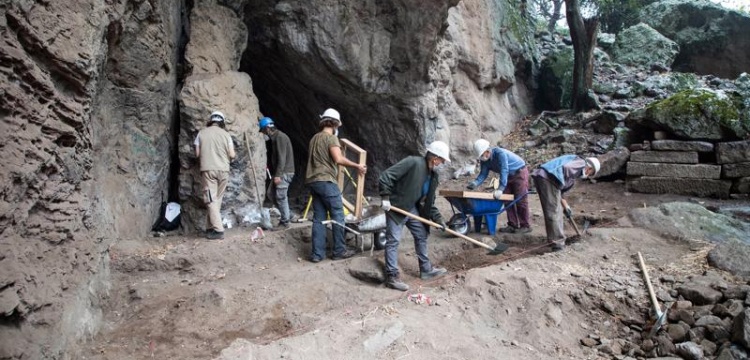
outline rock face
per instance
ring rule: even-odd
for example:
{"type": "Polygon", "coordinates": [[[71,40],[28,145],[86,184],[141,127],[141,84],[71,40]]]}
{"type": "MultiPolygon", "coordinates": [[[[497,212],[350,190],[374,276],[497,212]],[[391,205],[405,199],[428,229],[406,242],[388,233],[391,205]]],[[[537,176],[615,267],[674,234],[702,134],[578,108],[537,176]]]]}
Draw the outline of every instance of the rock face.
{"type": "Polygon", "coordinates": [[[666,99],[654,102],[648,105],[645,110],[632,113],[626,120],[626,126],[636,129],[644,127],[653,130],[664,130],[681,138],[691,140],[731,140],[744,138],[750,131],[750,120],[739,109],[744,108],[742,96],[733,92],[714,91],[707,89],[695,89],[680,92],[666,99]]]}
{"type": "Polygon", "coordinates": [[[750,67],[750,38],[744,35],[750,33],[750,16],[734,10],[725,9],[714,3],[707,1],[677,0],[666,0],[651,4],[642,10],[641,20],[665,36],[675,41],[680,47],[680,51],[675,60],[673,69],[684,72],[696,72],[702,74],[711,74],[726,78],[735,78],[750,67]]]}
{"type": "Polygon", "coordinates": [[[636,66],[649,67],[655,64],[670,67],[672,64],[679,50],[679,46],[675,43],[644,23],[641,23],[624,30],[617,35],[617,39],[613,47],[612,52],[614,61],[623,64],[636,66]]]}
{"type": "Polygon", "coordinates": [[[178,63],[181,42],[183,1],[174,0],[105,2],[96,0],[73,0],[61,2],[34,3],[11,0],[0,7],[0,136],[4,161],[0,166],[0,230],[0,298],[2,305],[0,336],[0,358],[61,358],[78,339],[91,336],[99,327],[102,311],[97,307],[108,288],[108,246],[113,239],[147,233],[154,219],[162,196],[168,189],[177,86],[179,74],[178,63]]]}
{"type": "Polygon", "coordinates": [[[402,1],[397,3],[374,1],[327,3],[319,6],[308,1],[296,0],[273,5],[268,2],[251,3],[244,8],[246,24],[250,30],[249,46],[243,58],[241,69],[250,73],[264,113],[277,120],[278,127],[292,138],[298,164],[305,164],[308,140],[317,130],[318,116],[326,107],[334,107],[342,113],[341,137],[350,139],[368,151],[368,184],[374,184],[375,175],[408,154],[421,154],[426,143],[436,140],[448,140],[457,166],[470,157],[472,140],[480,135],[494,141],[510,130],[510,125],[531,107],[526,81],[531,77],[531,51],[518,45],[519,40],[527,35],[525,16],[509,3],[481,0],[402,1]]]}

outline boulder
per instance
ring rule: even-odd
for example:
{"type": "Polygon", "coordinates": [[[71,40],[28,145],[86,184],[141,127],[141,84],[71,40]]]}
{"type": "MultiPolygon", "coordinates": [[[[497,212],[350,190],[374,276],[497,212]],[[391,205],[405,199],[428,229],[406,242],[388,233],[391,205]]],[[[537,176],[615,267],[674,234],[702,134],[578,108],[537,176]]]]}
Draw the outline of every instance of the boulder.
{"type": "Polygon", "coordinates": [[[652,4],[642,9],[641,20],[668,38],[674,40],[679,46],[679,51],[673,65],[673,69],[684,72],[695,72],[701,74],[711,74],[726,78],[734,78],[747,69],[750,62],[750,37],[746,36],[750,31],[750,17],[745,13],[725,8],[713,2],[688,0],[664,0],[652,4]]]}
{"type": "Polygon", "coordinates": [[[351,276],[365,282],[380,284],[385,281],[385,275],[382,267],[376,259],[367,257],[356,257],[350,261],[348,270],[351,276]]]}
{"type": "Polygon", "coordinates": [[[637,178],[629,179],[625,182],[627,191],[642,193],[659,194],[676,194],[703,197],[728,198],[732,185],[732,181],[723,180],[701,179],[687,179],[667,177],[656,177],[645,176],[637,178]]]}
{"type": "Polygon", "coordinates": [[[619,33],[612,49],[613,61],[623,64],[648,68],[653,64],[661,64],[670,68],[679,50],[678,44],[664,36],[643,22],[636,25],[626,29],[619,33]]]}
{"type": "MultiPolygon", "coordinates": [[[[715,213],[698,204],[683,202],[672,202],[653,207],[632,210],[629,215],[634,225],[674,237],[693,239],[703,239],[713,242],[721,243],[730,239],[745,240],[748,232],[747,225],[741,221],[724,215],[715,213]]],[[[673,186],[680,186],[685,184],[677,184],[673,186]]],[[[717,296],[712,293],[712,298],[717,296]]],[[[697,180],[688,180],[692,182],[697,180]]]]}
{"type": "MultiPolygon", "coordinates": [[[[683,285],[677,288],[678,293],[686,299],[697,305],[703,305],[714,304],[722,299],[722,293],[708,286],[700,284],[691,284],[693,283],[683,285]]],[[[700,317],[695,326],[716,325],[711,321],[716,320],[720,324],[721,320],[712,315],[700,317]]]]}
{"type": "MultiPolygon", "coordinates": [[[[737,276],[750,277],[750,262],[746,261],[750,258],[750,244],[746,241],[750,240],[746,237],[742,239],[726,241],[716,246],[709,252],[707,257],[708,263],[712,266],[729,272],[737,276]]],[[[750,233],[750,228],[747,232],[750,233]]]]}
{"type": "Polygon", "coordinates": [[[717,163],[722,164],[730,164],[747,162],[750,157],[750,140],[743,140],[745,141],[723,142],[716,144],[716,153],[717,163]]]}
{"type": "Polygon", "coordinates": [[[202,194],[199,165],[194,155],[193,142],[198,131],[205,127],[209,114],[215,110],[222,111],[227,118],[226,129],[232,137],[237,157],[232,163],[227,189],[224,195],[221,214],[222,218],[235,224],[242,224],[260,212],[265,185],[265,173],[254,169],[264,169],[266,162],[265,144],[263,138],[258,135],[258,124],[256,120],[260,115],[258,101],[253,92],[251,78],[244,72],[226,72],[218,75],[208,74],[194,75],[187,78],[180,94],[180,117],[179,154],[180,160],[179,191],[182,201],[183,224],[191,228],[202,228],[205,224],[205,209],[201,198],[202,194]]]}
{"type": "Polygon", "coordinates": [[[611,135],[620,122],[624,120],[626,116],[620,112],[610,111],[603,111],[597,116],[592,120],[592,127],[594,131],[598,133],[603,134],[611,135]]]}
{"type": "Polygon", "coordinates": [[[672,151],[633,151],[630,156],[630,162],[662,163],[694,164],[697,164],[699,160],[698,153],[694,151],[690,152],[672,151]]]}
{"type": "Polygon", "coordinates": [[[199,1],[193,8],[190,17],[190,41],[186,47],[185,54],[185,60],[187,64],[187,75],[204,73],[217,74],[229,71],[235,71],[239,69],[240,61],[242,54],[247,46],[247,30],[245,25],[239,17],[230,9],[215,3],[199,1]]]}
{"type": "Polygon", "coordinates": [[[539,92],[542,109],[551,110],[558,110],[562,108],[569,108],[572,103],[572,99],[570,91],[572,87],[572,76],[574,60],[574,54],[572,48],[568,47],[551,54],[541,62],[539,73],[539,92]]]}
{"type": "Polygon", "coordinates": [[[627,166],[627,175],[662,177],[685,178],[712,179],[719,179],[721,172],[721,166],[705,164],[677,164],[657,163],[635,162],[629,162],[627,166]]]}
{"type": "Polygon", "coordinates": [[[741,115],[739,109],[743,107],[742,98],[735,93],[700,88],[682,91],[666,99],[653,102],[647,106],[642,113],[632,114],[626,120],[626,126],[633,128],[646,128],[652,130],[664,130],[680,138],[688,140],[709,140],[713,141],[742,139],[750,133],[750,118],[741,115]]]}
{"type": "Polygon", "coordinates": [[[616,174],[621,171],[627,162],[631,152],[625,147],[619,147],[597,157],[600,161],[601,167],[596,176],[598,178],[604,177],[616,174]]]}

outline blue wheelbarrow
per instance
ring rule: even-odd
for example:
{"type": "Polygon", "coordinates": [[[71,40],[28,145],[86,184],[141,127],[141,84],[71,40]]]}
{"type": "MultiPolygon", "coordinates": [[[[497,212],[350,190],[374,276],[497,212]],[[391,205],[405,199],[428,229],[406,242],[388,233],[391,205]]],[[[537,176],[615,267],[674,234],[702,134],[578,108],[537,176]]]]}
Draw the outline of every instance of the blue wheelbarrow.
{"type": "Polygon", "coordinates": [[[480,232],[483,222],[487,225],[488,233],[495,236],[498,216],[509,208],[511,208],[519,201],[528,195],[528,192],[517,198],[511,200],[498,200],[491,198],[491,194],[487,193],[475,193],[458,191],[441,191],[439,195],[443,195],[450,204],[454,214],[449,221],[447,225],[453,230],[464,235],[468,234],[471,226],[471,216],[473,219],[475,232],[480,232]],[[481,196],[482,198],[471,197],[472,195],[477,196],[481,196]]]}

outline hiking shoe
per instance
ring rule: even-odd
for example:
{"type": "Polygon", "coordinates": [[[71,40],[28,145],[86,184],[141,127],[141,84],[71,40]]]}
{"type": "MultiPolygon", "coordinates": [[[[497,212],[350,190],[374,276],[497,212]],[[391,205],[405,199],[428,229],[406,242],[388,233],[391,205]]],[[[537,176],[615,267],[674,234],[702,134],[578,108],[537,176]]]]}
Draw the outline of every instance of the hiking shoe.
{"type": "Polygon", "coordinates": [[[215,240],[220,239],[224,239],[224,232],[219,232],[212,229],[208,233],[207,231],[206,238],[208,239],[215,240]]]}
{"type": "Polygon", "coordinates": [[[385,283],[386,287],[401,291],[405,291],[409,290],[409,286],[405,283],[401,281],[399,277],[389,277],[386,281],[385,283]]]}
{"type": "Polygon", "coordinates": [[[318,263],[322,261],[323,260],[322,258],[312,257],[308,259],[310,260],[309,261],[313,263],[318,263]]]}
{"type": "Polygon", "coordinates": [[[420,277],[422,280],[426,280],[441,276],[447,273],[447,270],[443,268],[437,268],[433,267],[431,271],[425,272],[420,272],[420,277]]]}
{"type": "Polygon", "coordinates": [[[554,241],[551,245],[553,251],[560,251],[564,250],[565,246],[565,241],[563,240],[559,241],[554,241]]]}
{"type": "Polygon", "coordinates": [[[532,228],[531,230],[530,227],[523,227],[515,230],[515,233],[524,234],[532,232],[532,228]]]}
{"type": "Polygon", "coordinates": [[[352,250],[346,250],[343,254],[337,255],[335,255],[331,258],[334,260],[340,260],[350,258],[356,255],[356,251],[352,250]]]}
{"type": "Polygon", "coordinates": [[[507,226],[498,230],[499,232],[504,233],[514,233],[516,232],[516,228],[512,226],[507,226]]]}

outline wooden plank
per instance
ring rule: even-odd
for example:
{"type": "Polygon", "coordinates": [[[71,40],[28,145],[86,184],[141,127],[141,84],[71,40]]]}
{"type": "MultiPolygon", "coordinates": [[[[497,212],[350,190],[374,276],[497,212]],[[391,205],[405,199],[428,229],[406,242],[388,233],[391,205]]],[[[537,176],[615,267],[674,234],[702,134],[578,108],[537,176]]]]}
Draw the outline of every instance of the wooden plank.
{"type": "Polygon", "coordinates": [[[352,213],[356,212],[355,211],[355,205],[351,204],[349,201],[342,197],[342,201],[345,208],[347,209],[352,213]]]}
{"type": "MultiPolygon", "coordinates": [[[[458,190],[439,190],[438,194],[445,197],[468,198],[479,199],[494,200],[493,193],[483,192],[462,191],[458,190]]],[[[510,201],[514,200],[514,194],[502,194],[499,200],[506,201],[510,201]]]]}

